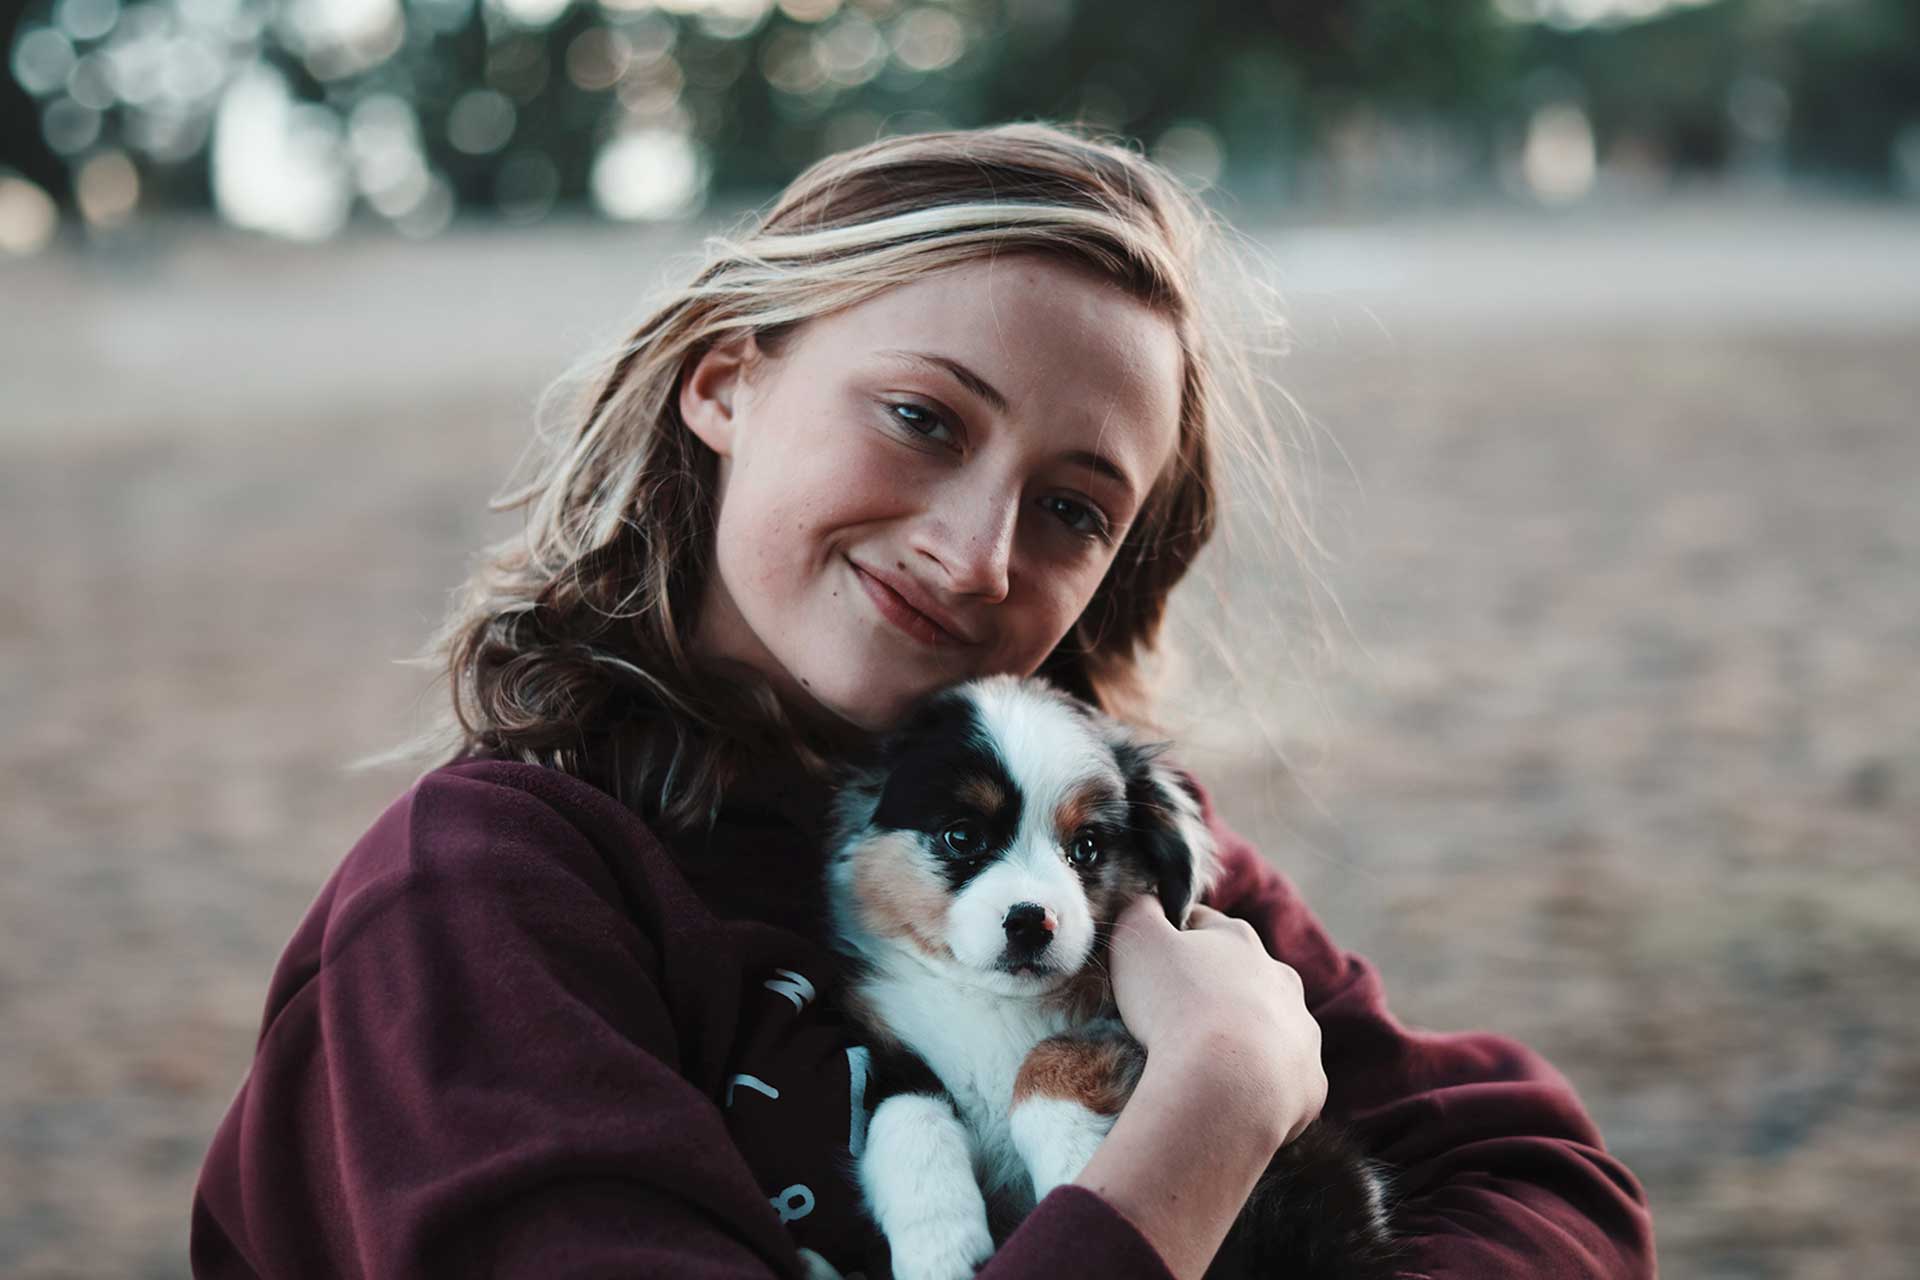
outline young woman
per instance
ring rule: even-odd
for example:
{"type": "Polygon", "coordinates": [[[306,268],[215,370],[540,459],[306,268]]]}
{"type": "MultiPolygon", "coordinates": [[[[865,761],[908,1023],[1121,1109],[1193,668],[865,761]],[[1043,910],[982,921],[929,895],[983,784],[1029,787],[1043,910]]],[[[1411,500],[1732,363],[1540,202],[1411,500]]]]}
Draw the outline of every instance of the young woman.
{"type": "MultiPolygon", "coordinates": [[[[193,1212],[193,1265],[199,1276],[789,1276],[885,1266],[848,1172],[863,1135],[864,1056],[835,1016],[819,889],[823,762],[943,684],[990,672],[1038,673],[1126,718],[1151,712],[1141,663],[1154,651],[1168,597],[1213,530],[1215,457],[1259,430],[1222,392],[1238,364],[1209,324],[1196,279],[1210,224],[1167,175],[1131,152],[1042,125],[890,139],[822,161],[632,335],[511,504],[527,508],[526,531],[486,556],[434,648],[454,691],[446,755],[378,820],[327,885],[275,972],[254,1067],[209,1153],[193,1212]]],[[[1149,903],[1123,917],[1110,957],[1122,1016],[1151,1052],[1145,1080],[1077,1184],[1055,1189],[993,1255],[982,1276],[1200,1276],[1270,1155],[1324,1108],[1397,1169],[1410,1277],[1624,1277],[1653,1275],[1649,1218],[1638,1183],[1612,1158],[1563,1077],[1525,1047],[1492,1036],[1413,1033],[1391,1018],[1373,969],[1329,940],[1288,884],[1210,812],[1228,873],[1194,929],[1175,932],[1149,903]]]]}

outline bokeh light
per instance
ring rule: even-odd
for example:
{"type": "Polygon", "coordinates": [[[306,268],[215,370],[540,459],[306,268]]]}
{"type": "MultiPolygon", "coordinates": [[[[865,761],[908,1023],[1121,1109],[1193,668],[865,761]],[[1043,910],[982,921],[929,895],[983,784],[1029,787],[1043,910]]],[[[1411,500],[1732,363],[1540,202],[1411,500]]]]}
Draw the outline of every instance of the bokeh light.
{"type": "Polygon", "coordinates": [[[463,94],[454,104],[449,114],[447,128],[448,139],[457,150],[473,155],[482,155],[501,150],[512,137],[517,117],[513,102],[503,94],[491,89],[475,89],[463,94]]]}
{"type": "Polygon", "coordinates": [[[99,152],[89,157],[79,170],[76,183],[76,196],[82,216],[92,226],[105,229],[121,226],[132,216],[139,202],[141,186],[138,172],[128,154],[116,149],[99,152]]]}
{"type": "Polygon", "coordinates": [[[55,8],[58,25],[75,39],[84,40],[98,39],[112,30],[121,15],[118,0],[59,0],[55,8]]]}
{"type": "Polygon", "coordinates": [[[36,184],[15,172],[0,169],[0,254],[25,255],[37,252],[51,243],[58,230],[58,208],[51,196],[36,184]]]}
{"type": "Polygon", "coordinates": [[[321,239],[336,232],[347,220],[353,193],[339,118],[323,106],[295,101],[282,74],[265,66],[249,68],[227,91],[220,104],[213,131],[213,193],[219,212],[235,225],[302,240],[321,239]]]}
{"type": "Polygon", "coordinates": [[[1217,133],[1205,123],[1197,121],[1183,121],[1174,124],[1162,133],[1151,149],[1152,157],[1173,171],[1191,186],[1202,189],[1216,184],[1223,174],[1226,160],[1223,145],[1217,133]]]}
{"type": "Polygon", "coordinates": [[[528,30],[539,31],[551,26],[570,8],[571,0],[487,0],[490,11],[499,15],[512,24],[528,30]]]}
{"type": "Polygon", "coordinates": [[[301,55],[307,70],[321,81],[337,80],[376,68],[400,49],[406,31],[399,0],[292,0],[281,12],[279,27],[290,50],[301,55]]]}
{"type": "Polygon", "coordinates": [[[699,210],[705,185],[706,161],[697,145],[683,135],[661,129],[642,129],[612,138],[593,161],[592,190],[598,207],[608,216],[622,220],[662,220],[688,216],[699,210]]]}
{"type": "Polygon", "coordinates": [[[60,31],[45,27],[26,28],[17,38],[12,52],[11,67],[17,82],[32,95],[44,95],[62,87],[77,60],[71,42],[60,31]]]}
{"type": "Polygon", "coordinates": [[[1541,107],[1530,121],[1521,164],[1528,187],[1545,202],[1564,203],[1580,198],[1591,189],[1597,169],[1593,134],[1587,115],[1576,103],[1555,103],[1541,107]]]}
{"type": "Polygon", "coordinates": [[[919,72],[941,71],[956,62],[965,48],[965,29],[955,15],[943,9],[921,6],[906,11],[891,24],[889,36],[893,52],[903,66],[919,72]]]}

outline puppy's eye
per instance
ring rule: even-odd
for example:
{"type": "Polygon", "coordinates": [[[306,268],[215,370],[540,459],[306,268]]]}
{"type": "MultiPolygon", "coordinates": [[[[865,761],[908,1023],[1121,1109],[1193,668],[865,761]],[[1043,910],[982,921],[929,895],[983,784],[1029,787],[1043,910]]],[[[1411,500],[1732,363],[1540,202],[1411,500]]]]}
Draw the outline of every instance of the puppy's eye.
{"type": "Polygon", "coordinates": [[[947,827],[941,834],[941,839],[948,850],[961,857],[975,857],[984,851],[985,840],[978,824],[970,820],[962,820],[947,827]]]}
{"type": "Polygon", "coordinates": [[[1097,861],[1101,851],[1097,837],[1092,832],[1082,832],[1072,841],[1067,850],[1067,859],[1074,866],[1083,868],[1092,866],[1097,861]]]}

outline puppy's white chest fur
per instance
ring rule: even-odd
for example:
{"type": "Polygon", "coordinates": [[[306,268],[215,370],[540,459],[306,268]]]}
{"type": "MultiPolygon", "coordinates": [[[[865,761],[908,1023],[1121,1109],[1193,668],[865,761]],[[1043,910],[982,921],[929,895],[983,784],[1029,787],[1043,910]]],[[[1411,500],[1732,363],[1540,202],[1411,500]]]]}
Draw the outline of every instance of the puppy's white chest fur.
{"type": "Polygon", "coordinates": [[[908,960],[884,966],[862,985],[873,1012],[941,1078],[971,1136],[980,1184],[990,1195],[1003,1196],[1022,1213],[1033,1206],[1033,1189],[1011,1135],[1010,1118],[1015,1080],[1028,1054],[1040,1040],[1069,1028],[1067,1013],[1052,1001],[1018,998],[962,986],[908,960]]]}

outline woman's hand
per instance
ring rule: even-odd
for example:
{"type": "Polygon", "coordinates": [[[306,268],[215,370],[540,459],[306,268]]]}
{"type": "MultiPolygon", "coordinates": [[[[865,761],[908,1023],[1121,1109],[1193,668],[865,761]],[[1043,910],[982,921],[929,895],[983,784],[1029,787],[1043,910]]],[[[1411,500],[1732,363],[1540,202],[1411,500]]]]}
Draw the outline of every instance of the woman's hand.
{"type": "Polygon", "coordinates": [[[1318,1115],[1326,1099],[1327,1083],[1320,1061],[1320,1027],[1306,1010],[1301,980],[1291,967],[1272,958],[1252,926],[1200,904],[1193,908],[1186,931],[1175,929],[1154,897],[1140,897],[1123,910],[1115,923],[1110,958],[1114,995],[1122,1019],[1164,1075],[1169,1067],[1198,1091],[1217,1094],[1217,1100],[1257,1127],[1272,1125],[1278,1146],[1291,1141],[1318,1115]]]}
{"type": "Polygon", "coordinates": [[[1102,1196],[1134,1224],[1176,1276],[1190,1280],[1203,1276],[1246,1199],[1278,1148],[1291,1140],[1317,1116],[1327,1096],[1318,1025],[1305,1008],[1302,984],[1292,968],[1271,958],[1251,926],[1204,907],[1195,907],[1187,931],[1175,930],[1155,900],[1145,897],[1127,906],[1116,921],[1110,956],[1114,994],[1123,1021],[1149,1052],[1146,1070],[1107,1137],[1075,1181],[1102,1196]]]}

